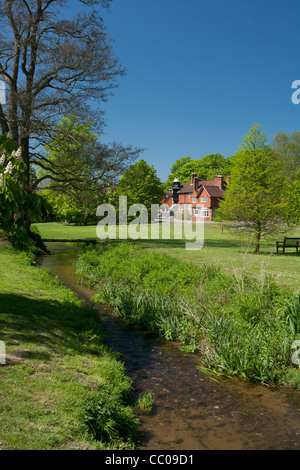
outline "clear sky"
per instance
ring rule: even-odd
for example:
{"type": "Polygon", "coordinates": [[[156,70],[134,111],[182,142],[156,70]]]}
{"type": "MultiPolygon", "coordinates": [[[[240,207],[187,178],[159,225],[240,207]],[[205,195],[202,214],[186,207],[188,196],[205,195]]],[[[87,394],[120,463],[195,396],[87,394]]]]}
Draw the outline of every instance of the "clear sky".
{"type": "Polygon", "coordinates": [[[109,34],[114,40],[114,51],[127,71],[127,75],[119,80],[119,87],[104,106],[107,126],[103,138],[105,142],[116,141],[145,148],[142,158],[155,167],[160,178],[164,181],[176,159],[186,156],[200,158],[211,153],[219,153],[226,157],[234,153],[252,124],[260,123],[270,141],[276,132],[283,130],[289,133],[300,129],[300,106],[292,103],[292,82],[300,79],[300,0],[113,0],[109,11],[102,14],[109,34]]]}

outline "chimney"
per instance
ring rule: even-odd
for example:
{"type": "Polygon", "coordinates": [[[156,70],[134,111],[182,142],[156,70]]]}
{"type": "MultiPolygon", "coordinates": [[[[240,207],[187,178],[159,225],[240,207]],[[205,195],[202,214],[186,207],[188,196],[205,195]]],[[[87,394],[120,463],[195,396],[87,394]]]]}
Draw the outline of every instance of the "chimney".
{"type": "Polygon", "coordinates": [[[223,176],[221,175],[215,175],[213,180],[215,184],[221,188],[221,189],[225,189],[224,188],[223,176]]]}
{"type": "Polygon", "coordinates": [[[195,176],[193,184],[193,190],[196,191],[197,191],[197,190],[199,186],[199,178],[196,176],[195,176]]]}
{"type": "Polygon", "coordinates": [[[226,179],[226,183],[228,187],[230,184],[230,176],[227,176],[226,179]]]}
{"type": "Polygon", "coordinates": [[[191,183],[194,191],[195,191],[199,188],[198,187],[199,178],[198,178],[196,173],[192,173],[191,176],[191,183]]]}

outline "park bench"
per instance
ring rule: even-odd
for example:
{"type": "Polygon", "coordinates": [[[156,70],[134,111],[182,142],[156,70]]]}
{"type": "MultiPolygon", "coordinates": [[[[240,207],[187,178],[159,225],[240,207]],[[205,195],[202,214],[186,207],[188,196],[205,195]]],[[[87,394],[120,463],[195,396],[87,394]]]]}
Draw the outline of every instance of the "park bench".
{"type": "Polygon", "coordinates": [[[288,247],[291,247],[296,248],[297,253],[300,245],[300,237],[296,238],[297,237],[286,237],[282,240],[284,241],[276,241],[276,251],[277,253],[281,252],[279,251],[280,247],[282,249],[282,253],[285,253],[285,249],[288,247]]]}

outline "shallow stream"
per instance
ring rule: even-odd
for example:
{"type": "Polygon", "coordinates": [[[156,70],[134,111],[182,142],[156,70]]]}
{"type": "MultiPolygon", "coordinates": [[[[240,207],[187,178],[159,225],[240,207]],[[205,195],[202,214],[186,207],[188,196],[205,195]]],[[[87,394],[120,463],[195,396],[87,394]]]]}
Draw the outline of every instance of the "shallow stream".
{"type": "MultiPolygon", "coordinates": [[[[108,307],[99,307],[101,317],[109,333],[107,342],[114,350],[119,352],[120,358],[124,363],[128,374],[133,380],[133,386],[136,393],[151,391],[155,398],[154,410],[149,414],[139,414],[141,439],[138,449],[145,450],[300,450],[300,391],[276,389],[267,386],[250,384],[240,380],[223,378],[215,380],[198,370],[199,356],[181,352],[177,344],[168,342],[144,332],[114,316],[108,307]]],[[[68,243],[48,243],[51,254],[41,257],[38,262],[38,266],[46,268],[65,285],[77,293],[78,297],[88,302],[94,291],[77,283],[77,278],[73,265],[79,249],[68,243]]]]}

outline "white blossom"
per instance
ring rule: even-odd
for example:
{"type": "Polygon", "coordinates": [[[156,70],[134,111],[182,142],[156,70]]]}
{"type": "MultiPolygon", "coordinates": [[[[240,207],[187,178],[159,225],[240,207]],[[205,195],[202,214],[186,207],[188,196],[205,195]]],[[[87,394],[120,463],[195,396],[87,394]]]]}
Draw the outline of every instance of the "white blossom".
{"type": "Polygon", "coordinates": [[[0,165],[3,165],[5,162],[5,158],[6,158],[5,154],[2,154],[1,158],[0,159],[0,165]]]}
{"type": "Polygon", "coordinates": [[[3,175],[1,172],[0,177],[0,187],[3,187],[3,175]]]}
{"type": "Polygon", "coordinates": [[[15,156],[16,158],[20,158],[21,156],[21,150],[20,146],[16,152],[15,151],[15,156]]]}
{"type": "Polygon", "coordinates": [[[4,170],[4,174],[11,174],[12,172],[12,164],[13,163],[9,162],[6,167],[5,172],[4,170]]]}

